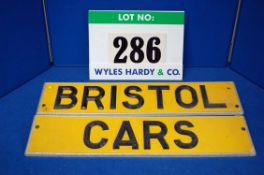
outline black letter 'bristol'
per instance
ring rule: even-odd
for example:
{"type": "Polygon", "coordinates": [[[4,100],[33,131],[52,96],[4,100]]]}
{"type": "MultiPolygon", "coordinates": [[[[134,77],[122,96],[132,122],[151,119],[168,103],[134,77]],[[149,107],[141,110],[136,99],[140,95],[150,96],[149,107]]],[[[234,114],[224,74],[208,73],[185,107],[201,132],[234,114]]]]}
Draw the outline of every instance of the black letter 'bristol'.
{"type": "Polygon", "coordinates": [[[77,93],[77,89],[75,87],[71,86],[59,86],[58,88],[57,95],[55,100],[54,109],[67,109],[71,108],[76,105],[77,101],[76,95],[77,93]],[[61,104],[63,98],[67,98],[71,100],[71,103],[65,104],[61,104]],[[64,93],[63,92],[65,91],[67,91],[66,90],[71,92],[66,94],[64,93]]]}
{"type": "Polygon", "coordinates": [[[127,101],[123,102],[123,104],[126,108],[131,109],[137,109],[143,106],[144,102],[144,100],[142,96],[138,94],[132,93],[130,92],[133,90],[139,92],[143,90],[137,86],[128,86],[125,90],[124,92],[126,96],[130,97],[135,98],[139,101],[138,102],[137,104],[131,104],[127,101]]]}
{"type": "Polygon", "coordinates": [[[81,108],[83,109],[87,109],[87,105],[88,101],[95,101],[96,104],[98,109],[103,110],[104,108],[103,103],[102,105],[101,98],[103,98],[105,94],[105,93],[104,89],[98,86],[84,86],[83,97],[82,105],[81,108]],[[99,92],[100,93],[96,96],[90,96],[89,93],[90,90],[95,90],[99,92]]]}

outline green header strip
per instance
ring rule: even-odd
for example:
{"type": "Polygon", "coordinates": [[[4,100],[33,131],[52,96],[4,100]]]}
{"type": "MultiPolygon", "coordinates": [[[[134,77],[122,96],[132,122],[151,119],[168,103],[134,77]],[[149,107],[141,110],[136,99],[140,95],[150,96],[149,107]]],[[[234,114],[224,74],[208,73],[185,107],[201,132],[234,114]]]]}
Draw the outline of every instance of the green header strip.
{"type": "Polygon", "coordinates": [[[104,24],[184,24],[184,12],[176,12],[170,11],[172,12],[160,11],[89,11],[88,16],[88,21],[91,25],[91,23],[104,24]]]}

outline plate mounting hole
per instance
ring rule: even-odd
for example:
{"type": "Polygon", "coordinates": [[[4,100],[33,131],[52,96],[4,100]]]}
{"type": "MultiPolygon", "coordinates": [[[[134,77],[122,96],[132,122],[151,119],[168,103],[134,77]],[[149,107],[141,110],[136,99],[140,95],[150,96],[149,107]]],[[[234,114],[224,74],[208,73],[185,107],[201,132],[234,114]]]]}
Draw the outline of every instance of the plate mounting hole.
{"type": "Polygon", "coordinates": [[[232,88],[228,87],[226,88],[229,90],[232,88]]]}
{"type": "Polygon", "coordinates": [[[239,108],[239,105],[235,105],[236,108],[239,108]]]}
{"type": "Polygon", "coordinates": [[[46,107],[46,104],[42,104],[42,107],[46,107]]]}
{"type": "Polygon", "coordinates": [[[38,129],[39,129],[40,126],[39,125],[35,125],[35,128],[38,129]]]}
{"type": "Polygon", "coordinates": [[[247,129],[245,127],[241,127],[241,130],[244,131],[247,129]]]}

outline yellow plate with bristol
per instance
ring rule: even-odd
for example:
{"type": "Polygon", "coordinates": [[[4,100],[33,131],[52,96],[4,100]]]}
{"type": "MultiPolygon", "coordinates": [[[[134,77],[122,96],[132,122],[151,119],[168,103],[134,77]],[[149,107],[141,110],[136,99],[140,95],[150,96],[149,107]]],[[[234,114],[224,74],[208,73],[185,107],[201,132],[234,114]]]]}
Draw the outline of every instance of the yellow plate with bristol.
{"type": "Polygon", "coordinates": [[[157,114],[165,116],[170,115],[242,115],[243,111],[235,86],[233,82],[181,82],[169,83],[165,82],[153,83],[133,83],[129,82],[123,83],[117,83],[113,82],[109,83],[72,83],[46,83],[44,87],[37,114],[48,115],[52,114],[63,115],[119,115],[139,115],[152,116],[157,114]]]}

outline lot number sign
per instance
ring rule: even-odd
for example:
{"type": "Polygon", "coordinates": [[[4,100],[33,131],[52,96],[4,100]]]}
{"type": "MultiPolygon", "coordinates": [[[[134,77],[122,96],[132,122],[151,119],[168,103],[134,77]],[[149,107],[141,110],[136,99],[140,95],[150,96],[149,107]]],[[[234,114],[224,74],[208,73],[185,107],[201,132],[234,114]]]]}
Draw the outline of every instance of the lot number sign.
{"type": "Polygon", "coordinates": [[[184,12],[180,11],[95,11],[93,10],[88,12],[89,30],[89,73],[90,79],[97,80],[178,80],[182,79],[183,42],[184,24],[184,12]]]}

